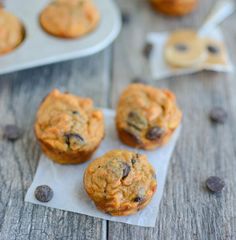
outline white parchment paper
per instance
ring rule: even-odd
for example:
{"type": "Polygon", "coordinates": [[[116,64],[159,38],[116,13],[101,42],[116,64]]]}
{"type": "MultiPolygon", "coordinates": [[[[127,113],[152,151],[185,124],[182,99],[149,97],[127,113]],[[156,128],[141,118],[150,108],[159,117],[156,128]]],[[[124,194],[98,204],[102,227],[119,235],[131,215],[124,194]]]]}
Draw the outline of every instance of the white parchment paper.
{"type": "Polygon", "coordinates": [[[45,156],[41,156],[35,176],[32,184],[28,190],[24,201],[49,207],[70,211],[108,220],[141,226],[150,227],[154,227],[158,215],[158,211],[164,188],[169,162],[180,132],[180,128],[177,129],[172,137],[171,141],[164,147],[154,151],[137,151],[147,155],[149,160],[154,167],[157,174],[158,188],[150,204],[144,209],[136,214],[125,217],[113,217],[97,210],[95,206],[86,193],[83,187],[83,177],[84,171],[88,164],[94,159],[113,149],[129,149],[134,151],[134,149],[127,147],[120,142],[117,136],[114,121],[115,112],[113,110],[103,109],[105,117],[106,129],[106,136],[101,145],[93,156],[91,160],[81,165],[61,165],[54,163],[45,156]],[[54,190],[54,197],[49,203],[40,203],[34,196],[35,187],[45,184],[49,186],[54,190]]]}
{"type": "MultiPolygon", "coordinates": [[[[187,68],[177,68],[175,69],[172,67],[165,61],[164,56],[165,44],[170,34],[171,33],[165,32],[152,32],[154,33],[149,33],[147,37],[147,42],[151,43],[154,47],[153,51],[150,57],[150,68],[152,77],[154,80],[158,80],[169,77],[188,74],[194,73],[203,70],[208,70],[220,72],[232,72],[233,70],[233,65],[229,57],[228,52],[227,53],[226,51],[227,57],[227,64],[225,65],[206,65],[197,67],[187,68]]],[[[210,38],[213,39],[224,42],[223,34],[219,27],[214,29],[210,33],[206,33],[205,36],[210,38]]],[[[227,51],[227,49],[225,46],[226,50],[227,51]]]]}

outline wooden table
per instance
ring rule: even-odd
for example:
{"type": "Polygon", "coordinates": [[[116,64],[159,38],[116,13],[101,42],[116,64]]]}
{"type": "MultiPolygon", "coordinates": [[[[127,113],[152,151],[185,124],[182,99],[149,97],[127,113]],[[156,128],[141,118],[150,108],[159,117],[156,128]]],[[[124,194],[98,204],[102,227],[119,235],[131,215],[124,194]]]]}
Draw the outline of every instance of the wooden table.
{"type": "MultiPolygon", "coordinates": [[[[120,91],[136,76],[144,76],[148,74],[148,65],[141,53],[146,34],[151,31],[171,30],[181,27],[199,26],[215,1],[211,0],[202,1],[197,11],[192,15],[182,18],[170,18],[155,14],[149,7],[145,0],[119,0],[118,3],[123,10],[130,12],[132,18],[130,23],[124,27],[119,37],[113,46],[98,54],[82,59],[60,63],[0,76],[0,127],[10,123],[16,124],[24,130],[24,137],[12,144],[0,137],[0,240],[22,239],[45,240],[50,239],[65,240],[70,239],[109,240],[152,239],[183,240],[236,239],[236,142],[236,78],[235,74],[222,74],[207,72],[150,83],[156,86],[169,88],[176,93],[179,104],[184,112],[183,129],[170,165],[163,198],[160,208],[158,220],[155,228],[144,228],[106,221],[82,215],[25,203],[24,196],[32,181],[41,152],[35,139],[33,131],[34,116],[41,99],[52,89],[57,87],[83,96],[92,97],[98,106],[115,108],[120,91]],[[218,126],[212,125],[208,119],[208,114],[211,108],[216,105],[224,107],[230,115],[226,124],[218,126]],[[216,175],[223,178],[226,182],[226,187],[222,193],[215,195],[208,192],[204,186],[204,182],[210,175],[216,175]]],[[[235,26],[236,16],[234,15],[223,24],[223,28],[232,59],[236,62],[236,30],[235,26]]]]}

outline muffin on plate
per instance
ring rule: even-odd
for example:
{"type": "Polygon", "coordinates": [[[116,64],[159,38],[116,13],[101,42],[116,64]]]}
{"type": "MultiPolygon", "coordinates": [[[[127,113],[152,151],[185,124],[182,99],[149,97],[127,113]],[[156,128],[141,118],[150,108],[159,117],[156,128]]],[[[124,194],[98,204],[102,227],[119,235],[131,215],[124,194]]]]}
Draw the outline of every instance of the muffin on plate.
{"type": "Polygon", "coordinates": [[[13,50],[23,41],[24,37],[25,34],[23,25],[17,17],[10,13],[5,10],[0,6],[0,55],[7,53],[13,50]]]}
{"type": "Polygon", "coordinates": [[[58,37],[65,38],[73,38],[80,37],[90,32],[96,28],[98,24],[100,19],[100,15],[98,10],[92,1],[93,0],[55,0],[48,5],[40,14],[40,23],[43,29],[50,34],[58,37]]]}
{"type": "Polygon", "coordinates": [[[104,137],[104,119],[103,114],[101,111],[94,108],[92,99],[84,98],[67,93],[61,93],[59,90],[55,89],[44,99],[39,108],[36,116],[35,127],[35,133],[42,150],[49,158],[58,163],[63,164],[76,164],[81,163],[89,159],[90,157],[97,148],[104,137]]]}
{"type": "Polygon", "coordinates": [[[198,36],[197,32],[194,31],[189,29],[184,29],[182,30],[178,30],[170,34],[170,36],[167,41],[165,46],[164,53],[167,63],[174,67],[197,67],[201,65],[206,59],[207,58],[207,54],[205,50],[205,45],[203,39],[198,36]]]}
{"type": "Polygon", "coordinates": [[[172,16],[180,16],[185,15],[191,12],[196,8],[198,1],[199,0],[150,0],[152,5],[154,8],[155,9],[165,14],[172,16]]]}
{"type": "Polygon", "coordinates": [[[157,188],[157,184],[155,172],[152,166],[147,160],[146,156],[125,150],[113,150],[108,152],[104,155],[91,162],[85,171],[84,176],[84,187],[89,196],[94,202],[97,208],[108,214],[115,216],[124,216],[133,214],[142,209],[150,202],[157,188]]]}
{"type": "Polygon", "coordinates": [[[180,110],[176,104],[176,100],[174,94],[168,90],[160,89],[141,84],[130,84],[121,95],[116,112],[116,127],[120,138],[122,142],[132,147],[144,149],[153,149],[162,146],[168,142],[176,128],[180,125],[182,114],[180,110]]]}

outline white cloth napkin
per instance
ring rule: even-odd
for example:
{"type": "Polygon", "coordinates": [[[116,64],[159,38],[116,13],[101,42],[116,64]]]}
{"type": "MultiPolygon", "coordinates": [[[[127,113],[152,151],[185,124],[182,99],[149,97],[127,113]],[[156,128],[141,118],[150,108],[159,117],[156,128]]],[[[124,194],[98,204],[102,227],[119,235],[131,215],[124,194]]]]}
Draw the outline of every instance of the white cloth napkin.
{"type": "MultiPolygon", "coordinates": [[[[220,72],[232,72],[233,70],[233,65],[227,52],[227,65],[219,65],[203,66],[196,68],[197,67],[187,68],[183,68],[175,69],[169,66],[166,62],[164,58],[164,54],[165,44],[170,34],[171,33],[165,32],[158,32],[160,33],[152,32],[154,33],[149,33],[147,37],[147,42],[151,43],[154,46],[153,51],[150,57],[150,68],[152,77],[154,80],[158,80],[169,77],[188,74],[194,73],[203,70],[210,70],[220,72]]],[[[224,42],[223,34],[220,28],[215,28],[215,29],[205,35],[205,36],[210,38],[213,39],[224,42]]]]}
{"type": "Polygon", "coordinates": [[[170,141],[166,146],[154,151],[137,151],[147,155],[149,160],[154,167],[157,174],[158,188],[150,204],[143,210],[133,215],[124,217],[113,217],[97,210],[95,206],[86,193],[83,187],[83,177],[84,171],[88,164],[94,159],[113,149],[127,149],[135,151],[135,150],[124,145],[120,142],[117,136],[114,121],[115,112],[113,110],[103,109],[105,117],[106,129],[106,136],[101,145],[93,156],[91,160],[85,163],[78,165],[60,165],[53,162],[44,155],[41,156],[35,176],[32,184],[28,190],[24,201],[45,206],[83,214],[103,219],[141,226],[150,227],[154,227],[158,214],[158,210],[163,193],[168,166],[170,159],[180,132],[180,127],[176,130],[170,141]],[[34,191],[38,185],[48,185],[54,190],[54,198],[48,203],[40,203],[34,196],[34,191]]]}

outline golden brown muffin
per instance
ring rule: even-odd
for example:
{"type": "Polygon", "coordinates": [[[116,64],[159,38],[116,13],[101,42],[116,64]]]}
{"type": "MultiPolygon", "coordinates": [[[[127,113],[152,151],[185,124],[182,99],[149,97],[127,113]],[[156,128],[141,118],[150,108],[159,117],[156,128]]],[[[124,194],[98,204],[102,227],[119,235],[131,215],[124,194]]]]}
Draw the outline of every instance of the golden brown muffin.
{"type": "Polygon", "coordinates": [[[208,66],[217,65],[223,66],[221,65],[227,65],[227,57],[225,45],[222,42],[207,38],[205,40],[204,38],[205,49],[207,52],[207,58],[204,64],[208,66]]]}
{"type": "Polygon", "coordinates": [[[172,33],[166,43],[164,52],[167,63],[174,67],[189,67],[198,66],[200,65],[206,60],[207,56],[205,49],[205,45],[203,39],[198,36],[197,32],[187,29],[183,29],[185,30],[179,30],[172,33]]]}
{"type": "Polygon", "coordinates": [[[168,90],[160,89],[141,84],[131,84],[123,93],[120,98],[117,109],[116,120],[116,125],[119,137],[123,143],[133,147],[145,149],[154,149],[163,145],[168,142],[174,131],[180,124],[182,115],[181,112],[177,106],[174,94],[168,90]]]}
{"type": "Polygon", "coordinates": [[[55,36],[65,38],[73,38],[80,37],[90,32],[97,26],[100,19],[100,15],[97,9],[91,0],[58,0],[54,1],[45,8],[40,15],[40,21],[41,25],[46,32],[55,36]]]}
{"type": "Polygon", "coordinates": [[[99,209],[113,216],[124,216],[133,214],[142,209],[150,202],[156,190],[157,184],[155,172],[153,168],[147,160],[147,156],[124,150],[113,150],[92,162],[87,168],[84,175],[84,188],[97,207],[99,209]]]}
{"type": "Polygon", "coordinates": [[[6,11],[2,8],[0,6],[0,54],[4,54],[13,50],[14,49],[23,41],[24,37],[24,28],[19,19],[10,13],[6,11]]]}
{"type": "Polygon", "coordinates": [[[41,104],[37,113],[35,125],[35,133],[37,138],[44,153],[55,162],[63,164],[75,164],[83,162],[89,159],[93,152],[96,150],[104,136],[104,119],[103,114],[101,111],[94,108],[92,99],[84,98],[66,93],[62,93],[55,89],[45,98],[41,104]]]}
{"type": "Polygon", "coordinates": [[[150,0],[152,5],[154,8],[155,9],[165,14],[172,16],[180,16],[185,15],[191,12],[196,8],[198,1],[199,0],[150,0]]]}

